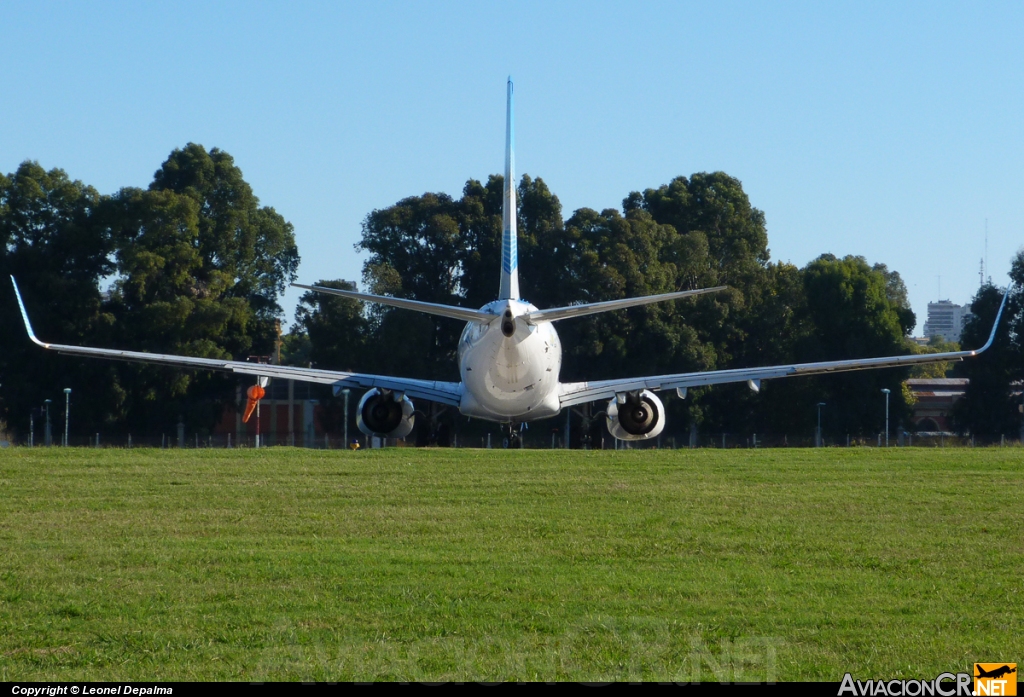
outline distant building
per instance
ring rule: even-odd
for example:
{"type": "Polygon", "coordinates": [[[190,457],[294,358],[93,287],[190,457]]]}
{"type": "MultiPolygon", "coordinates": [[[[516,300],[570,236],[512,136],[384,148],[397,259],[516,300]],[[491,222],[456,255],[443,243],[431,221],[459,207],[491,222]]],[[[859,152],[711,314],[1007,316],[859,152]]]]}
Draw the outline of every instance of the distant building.
{"type": "MultiPolygon", "coordinates": [[[[964,398],[970,382],[968,378],[936,378],[918,379],[912,378],[904,381],[916,399],[910,419],[915,431],[929,433],[953,433],[952,414],[955,404],[964,398]]],[[[1020,411],[1024,415],[1024,381],[1017,381],[1010,384],[1010,400],[1017,404],[1020,411]]],[[[1020,425],[1022,442],[1024,440],[1024,420],[1020,425]]]]}
{"type": "Polygon", "coordinates": [[[947,299],[928,304],[928,317],[924,326],[924,335],[929,338],[939,336],[946,341],[959,343],[962,330],[966,320],[970,315],[969,309],[963,306],[955,304],[947,299]]]}
{"type": "Polygon", "coordinates": [[[954,404],[964,397],[969,382],[967,378],[912,379],[905,380],[916,399],[910,419],[916,431],[936,433],[943,432],[948,433],[953,430],[951,415],[954,404]]]}

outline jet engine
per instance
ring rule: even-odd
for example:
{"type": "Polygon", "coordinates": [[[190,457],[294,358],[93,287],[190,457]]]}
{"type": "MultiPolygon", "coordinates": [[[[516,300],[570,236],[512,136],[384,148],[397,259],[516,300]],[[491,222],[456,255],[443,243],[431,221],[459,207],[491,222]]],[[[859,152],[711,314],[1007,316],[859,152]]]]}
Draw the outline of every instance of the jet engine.
{"type": "Polygon", "coordinates": [[[389,438],[404,438],[413,430],[415,420],[413,403],[401,392],[374,388],[365,393],[358,405],[356,412],[357,425],[360,431],[370,436],[381,436],[389,438]]]}
{"type": "Polygon", "coordinates": [[[606,409],[606,422],[609,433],[614,437],[621,440],[640,440],[654,438],[661,433],[665,425],[665,411],[663,403],[654,393],[648,390],[621,394],[610,400],[606,409]]]}

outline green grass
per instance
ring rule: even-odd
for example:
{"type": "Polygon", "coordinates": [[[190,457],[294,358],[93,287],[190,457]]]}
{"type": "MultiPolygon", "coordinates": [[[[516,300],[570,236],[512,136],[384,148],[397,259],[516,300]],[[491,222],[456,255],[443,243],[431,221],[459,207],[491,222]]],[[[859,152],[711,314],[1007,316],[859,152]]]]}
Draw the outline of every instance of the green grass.
{"type": "Polygon", "coordinates": [[[690,680],[840,679],[845,671],[860,677],[933,677],[943,671],[967,670],[975,660],[1022,660],[1024,534],[1019,494],[1024,484],[1024,449],[1001,449],[516,452],[460,450],[304,451],[9,449],[0,453],[0,680],[345,680],[613,679],[690,680]]]}

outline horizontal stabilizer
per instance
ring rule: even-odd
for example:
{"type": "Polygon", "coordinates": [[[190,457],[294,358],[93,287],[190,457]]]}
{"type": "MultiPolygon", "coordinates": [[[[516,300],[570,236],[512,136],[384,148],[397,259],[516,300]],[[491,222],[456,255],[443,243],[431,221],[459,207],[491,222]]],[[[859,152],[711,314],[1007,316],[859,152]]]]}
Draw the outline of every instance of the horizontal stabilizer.
{"type": "Polygon", "coordinates": [[[578,305],[534,311],[526,315],[527,321],[534,323],[544,321],[550,322],[570,318],[594,314],[678,299],[725,290],[728,286],[717,287],[669,293],[578,305]]]}
{"type": "Polygon", "coordinates": [[[430,314],[458,319],[469,322],[478,322],[487,323],[493,320],[496,315],[479,310],[386,296],[382,296],[358,292],[318,286],[310,286],[292,283],[291,286],[321,293],[344,297],[367,302],[371,302],[430,314]]]}

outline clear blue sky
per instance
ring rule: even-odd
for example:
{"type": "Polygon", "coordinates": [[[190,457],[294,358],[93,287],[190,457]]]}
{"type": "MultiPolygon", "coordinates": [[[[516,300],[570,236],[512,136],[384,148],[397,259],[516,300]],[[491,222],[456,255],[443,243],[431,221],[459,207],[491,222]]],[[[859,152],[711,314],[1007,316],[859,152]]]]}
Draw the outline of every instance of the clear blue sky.
{"type": "MultiPolygon", "coordinates": [[[[0,171],[9,172],[30,158],[112,194],[122,186],[146,186],[172,149],[192,141],[231,152],[258,196],[294,224],[302,260],[299,280],[360,279],[362,259],[353,249],[365,214],[410,195],[439,190],[457,196],[468,177],[482,179],[502,169],[505,77],[516,81],[517,170],[544,178],[566,209],[619,207],[626,194],[695,172],[722,170],[740,179],[753,204],[766,213],[772,258],[803,265],[821,253],[858,254],[899,271],[908,285],[921,332],[927,302],[941,296],[965,303],[976,289],[988,218],[990,275],[1005,285],[1010,260],[1024,240],[1024,3],[541,2],[107,3],[8,2],[0,15],[0,42],[5,56],[0,92],[0,171]]],[[[290,319],[298,294],[290,292],[283,302],[290,319]]]]}

